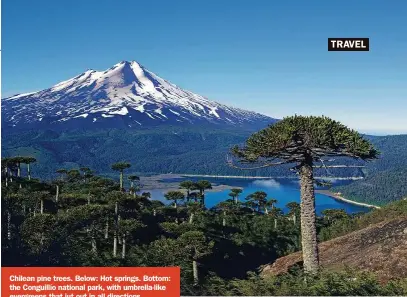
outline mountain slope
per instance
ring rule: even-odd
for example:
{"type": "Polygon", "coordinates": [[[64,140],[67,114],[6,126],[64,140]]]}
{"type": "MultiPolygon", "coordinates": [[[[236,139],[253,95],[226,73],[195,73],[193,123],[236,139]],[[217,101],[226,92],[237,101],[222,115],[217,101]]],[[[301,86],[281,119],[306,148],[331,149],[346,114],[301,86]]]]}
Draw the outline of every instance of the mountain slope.
{"type": "Polygon", "coordinates": [[[366,136],[381,153],[380,158],[373,162],[368,163],[365,171],[366,175],[365,179],[357,181],[345,186],[336,187],[332,190],[336,192],[340,192],[346,197],[356,201],[368,203],[373,203],[377,205],[383,205],[389,202],[398,200],[407,195],[407,135],[394,135],[392,136],[366,136]]]}
{"type": "MultiPolygon", "coordinates": [[[[407,277],[407,215],[393,220],[382,222],[334,239],[319,244],[320,258],[321,267],[331,270],[343,270],[346,266],[356,270],[363,270],[373,272],[378,275],[379,279],[383,281],[387,281],[394,278],[403,278],[407,277]]],[[[271,265],[263,266],[262,271],[263,275],[271,274],[276,275],[287,272],[293,265],[300,264],[302,260],[302,256],[301,251],[278,259],[271,265]]]]}
{"type": "Polygon", "coordinates": [[[61,82],[50,88],[38,92],[16,95],[2,100],[2,111],[3,125],[9,128],[19,129],[24,128],[64,128],[71,129],[76,127],[87,128],[109,127],[114,128],[127,128],[165,124],[214,124],[240,127],[245,126],[261,127],[274,122],[275,119],[253,112],[231,107],[209,100],[204,97],[185,90],[161,78],[135,61],[123,61],[104,71],[89,70],[71,79],[61,82]]]}

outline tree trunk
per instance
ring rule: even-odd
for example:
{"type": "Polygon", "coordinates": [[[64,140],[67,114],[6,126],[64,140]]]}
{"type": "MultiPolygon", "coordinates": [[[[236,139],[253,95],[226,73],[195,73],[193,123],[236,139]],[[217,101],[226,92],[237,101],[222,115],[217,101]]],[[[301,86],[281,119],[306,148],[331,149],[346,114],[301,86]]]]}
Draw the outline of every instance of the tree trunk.
{"type": "Polygon", "coordinates": [[[10,211],[7,211],[7,238],[9,242],[11,239],[11,215],[10,211]]]}
{"type": "Polygon", "coordinates": [[[113,249],[113,257],[116,258],[117,254],[117,232],[115,229],[114,234],[113,249]]]}
{"type": "Polygon", "coordinates": [[[277,229],[277,218],[274,218],[274,229],[277,229]]]}
{"type": "Polygon", "coordinates": [[[95,232],[93,227],[91,230],[91,241],[92,251],[95,255],[97,252],[97,247],[96,243],[95,234],[94,234],[95,232]]]}
{"type": "Polygon", "coordinates": [[[153,216],[156,216],[156,209],[154,209],[153,212],[153,216]]]}
{"type": "Polygon", "coordinates": [[[317,274],[319,267],[319,258],[316,228],[315,200],[314,191],[312,160],[310,156],[307,161],[301,166],[300,171],[301,199],[301,224],[302,246],[304,272],[310,274],[317,274]]]}
{"type": "Polygon", "coordinates": [[[126,255],[126,237],[127,236],[123,235],[122,244],[122,259],[124,259],[126,255]]]}
{"type": "Polygon", "coordinates": [[[123,188],[123,171],[120,171],[120,190],[124,189],[123,188]]]}
{"type": "Polygon", "coordinates": [[[224,228],[226,225],[226,211],[224,211],[223,216],[223,221],[222,224],[224,228]]]}
{"type": "Polygon", "coordinates": [[[105,231],[105,239],[108,239],[109,225],[109,221],[107,218],[106,222],[105,231]]]}
{"type": "Polygon", "coordinates": [[[296,214],[293,214],[293,222],[295,226],[296,224],[296,214]]]}
{"type": "Polygon", "coordinates": [[[268,215],[269,214],[268,209],[269,208],[265,207],[265,214],[268,215]]]}
{"type": "Polygon", "coordinates": [[[42,198],[40,201],[40,213],[43,214],[44,210],[44,201],[42,198]]]}
{"type": "Polygon", "coordinates": [[[17,168],[17,177],[20,177],[21,175],[21,167],[20,163],[18,163],[17,168]]]}
{"type": "Polygon", "coordinates": [[[174,200],[174,208],[177,209],[177,200],[174,200]]]}
{"type": "MultiPolygon", "coordinates": [[[[117,229],[118,231],[118,201],[116,201],[115,204],[115,219],[114,234],[113,251],[113,257],[116,257],[117,255],[117,248],[118,234],[117,229]]],[[[121,180],[122,182],[122,177],[121,180]]]]}
{"type": "MultiPolygon", "coordinates": [[[[118,243],[121,244],[122,244],[122,236],[120,236],[119,232],[117,238],[118,236],[118,243]]],[[[120,218],[121,220],[120,215],[118,215],[117,220],[117,229],[120,223],[120,218]]]]}
{"type": "Polygon", "coordinates": [[[27,163],[28,177],[28,179],[30,182],[31,178],[30,163],[27,163]]]}
{"type": "Polygon", "coordinates": [[[189,220],[189,223],[192,224],[193,223],[194,213],[191,213],[189,220]]]}
{"type": "Polygon", "coordinates": [[[193,260],[193,273],[194,285],[198,285],[199,281],[198,269],[198,265],[196,260],[193,260]]]}
{"type": "Polygon", "coordinates": [[[6,175],[5,180],[5,186],[8,187],[8,178],[6,175]]]}
{"type": "Polygon", "coordinates": [[[55,199],[56,203],[58,203],[59,197],[59,185],[56,185],[56,194],[55,199]]]}
{"type": "Polygon", "coordinates": [[[90,194],[90,192],[87,197],[87,204],[90,205],[91,201],[90,197],[91,199],[90,194]]]}

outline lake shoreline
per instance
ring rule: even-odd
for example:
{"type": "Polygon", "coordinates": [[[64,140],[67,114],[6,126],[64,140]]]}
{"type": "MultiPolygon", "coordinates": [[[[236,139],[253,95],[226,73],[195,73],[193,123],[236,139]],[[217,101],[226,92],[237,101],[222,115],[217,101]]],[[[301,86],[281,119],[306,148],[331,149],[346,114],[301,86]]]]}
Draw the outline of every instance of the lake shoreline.
{"type": "MultiPolygon", "coordinates": [[[[179,174],[160,174],[155,176],[143,177],[141,178],[143,183],[145,183],[143,190],[159,190],[163,192],[173,190],[179,190],[179,182],[163,182],[163,179],[188,178],[186,177],[219,178],[228,178],[233,179],[237,178],[244,179],[287,179],[287,177],[276,177],[254,176],[230,176],[208,175],[179,174]]],[[[329,190],[315,190],[315,193],[323,194],[332,198],[336,200],[350,204],[364,207],[369,208],[373,208],[380,209],[380,207],[378,206],[351,200],[344,197],[339,193],[336,193],[329,190]]],[[[207,192],[218,192],[234,188],[242,188],[240,187],[234,187],[223,184],[218,185],[214,185],[212,190],[207,190],[207,192]]],[[[347,178],[335,178],[338,180],[356,180],[362,178],[354,178],[351,177],[347,178]]],[[[291,179],[298,178],[296,177],[292,177],[291,179]]]]}
{"type": "Polygon", "coordinates": [[[359,206],[371,208],[380,209],[380,207],[375,205],[359,202],[351,200],[345,198],[339,193],[335,193],[329,190],[315,190],[315,193],[317,193],[325,195],[335,199],[339,201],[345,202],[351,204],[357,205],[359,206]]]}
{"type": "MultiPolygon", "coordinates": [[[[282,177],[276,176],[233,176],[213,175],[183,174],[168,174],[172,176],[185,177],[201,177],[206,178],[204,177],[213,178],[219,178],[244,179],[298,179],[298,177],[296,176],[280,176],[282,177]]],[[[323,177],[314,177],[317,178],[328,180],[359,180],[364,178],[362,177],[339,177],[335,178],[323,177]]]]}

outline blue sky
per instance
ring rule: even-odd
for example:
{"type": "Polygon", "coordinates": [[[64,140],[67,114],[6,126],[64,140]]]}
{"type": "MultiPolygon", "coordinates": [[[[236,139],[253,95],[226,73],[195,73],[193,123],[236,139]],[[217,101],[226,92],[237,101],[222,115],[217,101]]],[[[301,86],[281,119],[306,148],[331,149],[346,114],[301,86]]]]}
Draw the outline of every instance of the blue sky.
{"type": "Polygon", "coordinates": [[[263,113],[278,118],[294,114],[312,115],[327,115],[363,132],[378,133],[407,133],[407,34],[407,0],[379,1],[374,0],[290,1],[248,1],[230,0],[182,1],[78,0],[62,1],[2,0],[2,97],[18,93],[44,89],[89,69],[104,70],[123,60],[135,60],[162,77],[186,89],[223,103],[263,113]],[[327,37],[370,37],[371,52],[327,52],[327,37]]]}

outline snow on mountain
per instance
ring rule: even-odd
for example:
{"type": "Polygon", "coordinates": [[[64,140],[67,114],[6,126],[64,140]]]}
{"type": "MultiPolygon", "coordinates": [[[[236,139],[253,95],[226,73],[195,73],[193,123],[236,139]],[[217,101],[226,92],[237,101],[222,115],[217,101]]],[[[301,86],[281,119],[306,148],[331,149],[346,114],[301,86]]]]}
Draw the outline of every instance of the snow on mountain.
{"type": "Polygon", "coordinates": [[[72,123],[74,127],[85,127],[89,125],[115,125],[119,124],[131,127],[171,123],[187,124],[204,122],[217,124],[236,125],[236,126],[266,124],[274,122],[272,118],[253,112],[227,106],[185,90],[161,78],[134,61],[123,61],[104,71],[88,70],[81,74],[68,80],[61,82],[50,88],[37,92],[16,95],[2,100],[2,121],[9,127],[33,127],[37,125],[47,125],[72,123]]]}

